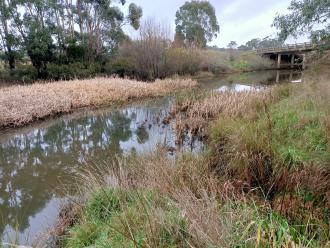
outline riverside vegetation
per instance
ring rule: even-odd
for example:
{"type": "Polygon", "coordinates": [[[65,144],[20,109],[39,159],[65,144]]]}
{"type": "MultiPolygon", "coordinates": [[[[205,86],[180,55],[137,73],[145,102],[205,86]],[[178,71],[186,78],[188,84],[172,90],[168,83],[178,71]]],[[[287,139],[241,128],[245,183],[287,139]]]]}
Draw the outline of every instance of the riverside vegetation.
{"type": "MultiPolygon", "coordinates": [[[[330,181],[329,56],[320,62],[325,68],[314,68],[305,74],[303,83],[277,86],[249,92],[186,92],[179,96],[170,114],[163,123],[175,118],[175,129],[178,134],[178,144],[188,137],[204,140],[206,149],[198,154],[176,152],[175,159],[168,156],[168,148],[159,145],[155,152],[143,155],[133,151],[131,155],[116,158],[101,165],[77,169],[77,194],[61,213],[59,221],[52,232],[54,245],[61,247],[310,247],[330,247],[330,205],[330,181]]],[[[207,1],[192,1],[184,3],[176,13],[174,41],[167,28],[149,18],[140,25],[142,8],[131,2],[125,16],[119,7],[127,1],[47,1],[0,1],[1,64],[0,79],[5,84],[34,82],[38,80],[54,80],[58,82],[0,88],[0,127],[19,126],[84,107],[101,106],[143,97],[161,96],[175,90],[196,86],[195,80],[167,79],[174,75],[196,75],[205,71],[213,74],[272,69],[270,61],[258,56],[255,50],[261,47],[279,46],[291,35],[295,36],[309,32],[312,41],[329,44],[329,0],[291,1],[288,15],[278,15],[272,24],[280,30],[279,37],[250,40],[238,50],[236,41],[229,42],[228,49],[206,46],[220,33],[215,8],[207,1]],[[134,40],[128,37],[123,30],[125,23],[140,31],[134,40]],[[126,79],[100,77],[116,75],[126,79]],[[143,83],[135,80],[149,81],[154,83],[143,83]]],[[[33,154],[36,166],[42,161],[33,154]]],[[[8,191],[11,180],[3,189],[8,191]]],[[[25,191],[16,190],[17,196],[25,191]]],[[[16,163],[23,168],[25,163],[16,163]]]]}
{"type": "MultiPolygon", "coordinates": [[[[246,60],[246,55],[239,55],[236,49],[228,49],[224,52],[209,48],[206,44],[219,34],[219,27],[214,7],[207,1],[197,1],[187,2],[177,11],[176,20],[175,40],[169,27],[161,24],[153,19],[145,19],[141,24],[142,8],[134,3],[129,3],[126,16],[119,7],[127,5],[126,1],[81,1],[69,3],[44,0],[37,2],[24,1],[0,1],[0,29],[1,33],[0,48],[0,83],[11,83],[16,82],[30,83],[39,80],[64,80],[88,78],[103,75],[111,75],[115,74],[135,78],[141,80],[153,80],[176,74],[194,74],[200,70],[210,70],[216,72],[229,72],[231,68],[248,70],[269,67],[267,60],[263,60],[255,54],[247,55],[254,60],[246,60]],[[124,33],[123,25],[128,25],[138,31],[138,35],[133,39],[124,33]],[[188,21],[190,15],[194,18],[188,21]]],[[[263,43],[259,42],[258,45],[274,45],[274,40],[267,37],[263,43]]],[[[256,49],[254,45],[246,47],[251,50],[256,49]]]]}
{"type": "MultiPolygon", "coordinates": [[[[181,97],[172,113],[179,120],[177,126],[178,132],[192,132],[195,136],[203,133],[202,137],[206,139],[207,149],[199,155],[187,154],[179,154],[175,160],[169,158],[161,147],[155,153],[142,155],[133,155],[110,162],[106,166],[94,167],[80,172],[78,176],[79,188],[82,193],[75,210],[61,216],[68,226],[58,241],[59,246],[68,247],[84,247],[88,246],[105,247],[222,247],[323,247],[329,245],[330,144],[330,101],[329,76],[325,66],[324,70],[314,68],[305,75],[304,82],[300,84],[280,85],[261,91],[235,93],[225,92],[214,92],[210,94],[192,94],[181,97]]],[[[329,65],[328,58],[322,64],[329,65]]]]}
{"type": "Polygon", "coordinates": [[[126,102],[132,99],[149,97],[162,96],[176,90],[195,86],[198,82],[188,79],[175,79],[157,80],[152,83],[139,82],[134,80],[115,78],[97,78],[92,79],[38,83],[32,85],[4,87],[0,89],[0,127],[16,126],[21,126],[34,121],[61,114],[70,112],[76,109],[86,107],[98,107],[104,105],[108,105],[115,102],[126,102]]]}

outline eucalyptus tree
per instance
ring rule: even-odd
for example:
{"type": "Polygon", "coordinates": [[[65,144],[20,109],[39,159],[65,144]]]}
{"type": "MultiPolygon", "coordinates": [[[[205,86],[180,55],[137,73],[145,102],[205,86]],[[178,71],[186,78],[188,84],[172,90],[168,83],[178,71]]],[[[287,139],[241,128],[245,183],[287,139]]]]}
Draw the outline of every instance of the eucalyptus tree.
{"type": "Polygon", "coordinates": [[[17,57],[19,54],[19,39],[17,39],[16,32],[12,24],[13,22],[11,14],[12,10],[13,12],[13,7],[10,0],[0,0],[0,47],[4,52],[4,59],[7,63],[8,62],[10,70],[15,68],[15,61],[17,57]]]}
{"type": "Polygon", "coordinates": [[[238,45],[236,41],[230,41],[228,45],[226,46],[230,49],[236,49],[238,45]]]}
{"type": "Polygon", "coordinates": [[[176,37],[180,37],[188,46],[199,47],[206,47],[207,42],[209,42],[216,38],[220,30],[215,11],[214,7],[207,1],[201,1],[193,0],[190,2],[186,2],[176,13],[176,18],[175,22],[176,26],[176,37]]]}
{"type": "Polygon", "coordinates": [[[290,11],[289,14],[283,15],[277,15],[274,20],[273,24],[279,31],[279,37],[284,40],[291,36],[296,37],[304,34],[309,33],[311,37],[315,40],[323,40],[330,39],[330,0],[292,0],[290,5],[288,9],[290,11]]]}
{"type": "Polygon", "coordinates": [[[125,4],[126,0],[11,0],[0,0],[0,29],[1,47],[5,52],[5,58],[8,62],[11,69],[15,67],[15,58],[17,51],[24,52],[29,56],[33,66],[37,69],[39,77],[44,77],[47,73],[47,63],[68,63],[78,61],[94,62],[100,56],[107,55],[117,47],[120,41],[126,37],[123,30],[123,25],[130,25],[135,29],[139,28],[142,15],[142,9],[132,2],[128,7],[128,15],[124,15],[119,6],[125,4]]]}
{"type": "Polygon", "coordinates": [[[271,36],[266,36],[266,37],[262,39],[258,38],[255,38],[247,42],[246,41],[246,46],[248,49],[249,50],[254,50],[262,48],[273,47],[279,47],[283,45],[285,41],[277,37],[275,38],[269,37],[271,36]]]}
{"type": "Polygon", "coordinates": [[[259,38],[255,38],[251,40],[247,42],[246,41],[246,45],[249,49],[250,50],[254,50],[258,49],[261,41],[259,38]]]}
{"type": "MultiPolygon", "coordinates": [[[[87,46],[88,57],[89,61],[94,59],[103,52],[112,50],[117,47],[118,43],[125,37],[122,27],[127,24],[130,24],[133,28],[138,29],[140,24],[140,19],[142,16],[142,9],[132,2],[129,6],[129,12],[126,18],[118,6],[112,4],[113,1],[109,0],[97,1],[99,0],[77,0],[75,8],[75,12],[77,15],[77,23],[79,27],[79,33],[83,43],[87,46]]],[[[125,0],[120,0],[120,4],[125,4],[125,0]]]]}
{"type": "Polygon", "coordinates": [[[283,45],[284,43],[283,39],[277,38],[273,38],[269,36],[266,37],[259,41],[258,47],[261,48],[275,47],[279,47],[283,45]]]}

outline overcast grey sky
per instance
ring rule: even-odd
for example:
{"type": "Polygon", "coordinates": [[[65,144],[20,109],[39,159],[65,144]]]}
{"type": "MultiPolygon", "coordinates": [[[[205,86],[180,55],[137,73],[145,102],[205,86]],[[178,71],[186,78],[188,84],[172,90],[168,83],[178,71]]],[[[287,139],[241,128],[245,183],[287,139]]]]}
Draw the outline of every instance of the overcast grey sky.
{"type": "MultiPolygon", "coordinates": [[[[253,38],[262,38],[269,35],[275,35],[276,31],[271,25],[276,14],[277,13],[287,13],[287,8],[292,0],[209,0],[211,4],[215,7],[216,13],[220,26],[220,35],[209,45],[216,45],[220,47],[225,47],[232,40],[237,41],[240,45],[253,38]]],[[[143,9],[143,18],[153,17],[160,21],[167,23],[172,26],[173,31],[175,27],[174,21],[176,12],[187,0],[129,0],[128,3],[133,2],[142,7],[143,9]]],[[[289,40],[290,44],[296,40],[289,40]]],[[[302,38],[297,41],[298,43],[304,39],[302,38]]]]}

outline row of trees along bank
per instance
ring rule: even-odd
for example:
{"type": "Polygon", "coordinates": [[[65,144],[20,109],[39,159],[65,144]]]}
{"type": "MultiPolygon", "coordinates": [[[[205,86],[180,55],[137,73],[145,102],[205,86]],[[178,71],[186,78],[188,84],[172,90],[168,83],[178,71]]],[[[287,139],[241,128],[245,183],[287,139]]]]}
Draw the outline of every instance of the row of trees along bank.
{"type": "Polygon", "coordinates": [[[207,1],[196,1],[186,2],[176,13],[176,27],[174,40],[172,40],[171,30],[152,19],[147,20],[141,25],[142,9],[132,2],[128,7],[128,16],[124,15],[120,9],[119,5],[125,5],[125,1],[94,1],[80,0],[76,1],[32,0],[17,1],[13,0],[0,0],[0,12],[1,50],[5,52],[0,54],[3,61],[1,75],[2,81],[33,81],[37,79],[50,79],[54,80],[91,77],[101,73],[109,75],[116,74],[146,80],[151,80],[177,74],[192,74],[201,70],[224,72],[229,70],[230,65],[228,56],[223,53],[217,54],[215,50],[206,50],[208,42],[212,41],[218,35],[220,30],[215,11],[212,5],[207,1]],[[123,31],[123,25],[129,25],[140,32],[137,39],[131,40],[123,31]]]}
{"type": "Polygon", "coordinates": [[[299,35],[307,30],[314,30],[310,35],[314,41],[329,40],[329,1],[325,0],[301,1],[292,1],[289,15],[280,15],[275,18],[273,25],[280,31],[278,38],[267,37],[263,39],[254,39],[239,47],[235,41],[229,42],[228,49],[211,48],[206,45],[219,35],[220,29],[214,7],[207,1],[193,1],[187,2],[177,11],[175,19],[176,28],[173,41],[170,28],[166,27],[151,19],[147,20],[141,25],[142,9],[132,2],[128,7],[128,14],[125,16],[119,7],[126,4],[126,0],[107,0],[103,1],[85,0],[62,0],[58,1],[50,0],[0,0],[0,58],[2,62],[0,66],[0,81],[33,81],[37,79],[51,79],[55,80],[91,77],[101,73],[132,77],[144,80],[151,80],[177,74],[190,74],[203,70],[215,72],[227,72],[231,70],[252,70],[268,67],[268,62],[256,56],[241,54],[239,52],[272,46],[281,46],[287,37],[299,35]],[[126,24],[139,31],[138,38],[131,40],[122,30],[126,24]],[[315,26],[323,29],[315,30],[315,26]]]}
{"type": "Polygon", "coordinates": [[[135,29],[139,28],[142,15],[142,9],[132,2],[128,7],[128,15],[124,16],[118,5],[125,5],[126,0],[115,1],[109,0],[99,1],[79,0],[75,1],[71,0],[62,0],[58,1],[52,0],[0,0],[0,18],[1,48],[4,52],[2,57],[8,66],[10,70],[15,70],[19,64],[30,65],[34,67],[37,78],[47,78],[51,73],[49,69],[57,70],[53,67],[59,66],[58,70],[64,70],[60,66],[71,64],[78,70],[87,69],[86,75],[98,70],[98,67],[104,63],[106,59],[126,37],[123,31],[123,25],[130,25],[135,29]]]}

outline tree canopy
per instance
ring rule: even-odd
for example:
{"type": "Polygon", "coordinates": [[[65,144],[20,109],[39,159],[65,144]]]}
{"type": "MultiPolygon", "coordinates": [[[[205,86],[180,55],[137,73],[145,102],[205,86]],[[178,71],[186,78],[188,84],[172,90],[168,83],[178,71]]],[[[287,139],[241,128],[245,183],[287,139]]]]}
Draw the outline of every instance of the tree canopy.
{"type": "Polygon", "coordinates": [[[176,38],[181,38],[187,46],[202,47],[206,47],[206,43],[211,41],[216,37],[220,30],[217,19],[214,7],[207,1],[200,1],[195,0],[185,3],[176,13],[176,38]]]}
{"type": "Polygon", "coordinates": [[[238,45],[236,41],[230,41],[228,45],[226,46],[230,49],[236,49],[238,45]]]}
{"type": "Polygon", "coordinates": [[[118,45],[120,41],[126,37],[123,31],[122,27],[127,24],[131,25],[133,28],[138,29],[140,24],[139,21],[142,15],[142,9],[132,2],[128,8],[128,15],[124,16],[118,5],[124,5],[126,0],[62,0],[0,0],[0,48],[5,51],[5,59],[8,63],[11,69],[15,67],[15,59],[19,58],[19,55],[27,55],[30,59],[33,65],[38,71],[39,76],[41,76],[48,63],[69,63],[82,60],[92,62],[101,56],[114,50],[118,45]]]}
{"type": "Polygon", "coordinates": [[[256,38],[255,38],[247,42],[245,45],[248,50],[254,50],[262,48],[275,47],[279,47],[283,45],[284,43],[285,42],[281,39],[277,38],[273,38],[269,36],[266,37],[262,39],[256,38]]]}
{"type": "Polygon", "coordinates": [[[290,5],[288,9],[290,13],[286,15],[277,15],[274,20],[273,24],[279,31],[279,37],[284,40],[291,36],[296,37],[303,34],[309,33],[312,39],[316,40],[320,40],[329,39],[330,35],[330,25],[329,21],[330,13],[330,0],[292,0],[290,5]]]}

